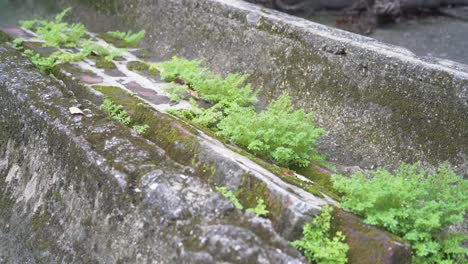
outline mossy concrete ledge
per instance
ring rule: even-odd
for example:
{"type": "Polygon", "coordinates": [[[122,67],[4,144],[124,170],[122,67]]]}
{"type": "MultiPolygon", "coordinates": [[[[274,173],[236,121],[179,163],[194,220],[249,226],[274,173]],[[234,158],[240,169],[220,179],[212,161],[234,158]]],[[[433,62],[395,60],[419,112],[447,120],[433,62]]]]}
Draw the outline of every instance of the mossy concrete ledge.
{"type": "Polygon", "coordinates": [[[232,204],[199,177],[194,176],[191,169],[172,160],[161,148],[111,119],[88,100],[78,98],[58,80],[40,74],[23,54],[0,43],[0,263],[305,263],[300,254],[275,232],[269,220],[263,219],[235,210],[232,204]],[[73,105],[87,110],[92,116],[72,115],[69,110],[73,105]]]}
{"type": "Polygon", "coordinates": [[[467,174],[466,141],[468,128],[467,113],[468,67],[448,61],[419,58],[405,49],[381,43],[369,38],[341,31],[238,0],[143,0],[85,1],[61,0],[62,5],[75,5],[75,13],[92,28],[103,30],[125,24],[136,30],[145,29],[148,37],[146,43],[158,58],[167,59],[174,55],[192,58],[206,58],[206,63],[218,72],[244,72],[252,75],[251,80],[262,89],[261,96],[264,103],[287,91],[295,100],[295,105],[315,112],[319,124],[330,132],[319,147],[332,159],[346,165],[366,167],[379,166],[395,167],[400,161],[410,162],[421,161],[429,165],[436,165],[447,160],[462,174],[467,174]],[[108,14],[115,23],[103,23],[104,19],[92,13],[93,9],[108,14]]]}

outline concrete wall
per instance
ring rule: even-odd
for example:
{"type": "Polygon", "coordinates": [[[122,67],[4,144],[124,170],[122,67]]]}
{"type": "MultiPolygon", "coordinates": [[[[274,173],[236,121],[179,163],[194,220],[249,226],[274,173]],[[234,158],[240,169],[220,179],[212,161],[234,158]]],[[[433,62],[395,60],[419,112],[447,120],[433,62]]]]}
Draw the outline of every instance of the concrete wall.
{"type": "MultiPolygon", "coordinates": [[[[77,81],[81,71],[69,65],[62,65],[53,70],[53,77],[42,76],[22,55],[7,44],[0,45],[0,262],[17,263],[208,263],[223,261],[257,263],[300,263],[301,259],[298,252],[291,248],[285,239],[291,241],[301,237],[303,224],[315,216],[323,205],[335,202],[324,195],[327,191],[310,182],[294,177],[265,162],[257,163],[227,148],[220,142],[168,115],[155,111],[134,96],[117,87],[93,88],[77,81]],[[150,127],[143,137],[110,118],[95,106],[101,104],[105,95],[125,107],[136,123],[143,122],[150,127]],[[268,219],[255,217],[253,213],[234,210],[232,203],[214,191],[213,186],[225,186],[235,192],[243,208],[254,208],[258,198],[264,199],[269,212],[268,219]],[[87,115],[72,115],[68,109],[71,105],[80,107],[87,115]]],[[[348,258],[350,263],[411,263],[409,245],[397,237],[374,227],[364,225],[360,219],[335,208],[333,229],[343,232],[350,247],[348,258]]],[[[12,39],[0,31],[0,39],[12,39]]]]}
{"type": "Polygon", "coordinates": [[[303,257],[274,231],[270,221],[234,210],[232,203],[224,198],[199,177],[194,176],[192,170],[175,162],[159,147],[110,119],[92,103],[84,98],[77,97],[59,81],[39,73],[26,57],[7,45],[0,43],[0,263],[236,263],[303,263],[303,257]],[[91,117],[70,114],[68,107],[79,105],[91,111],[91,117]]]}
{"type": "Polygon", "coordinates": [[[330,131],[319,147],[332,161],[347,165],[372,166],[394,166],[401,161],[409,162],[420,161],[429,165],[437,165],[446,160],[450,161],[462,175],[467,173],[466,140],[468,128],[467,107],[468,67],[445,61],[441,62],[423,60],[404,49],[383,44],[371,39],[327,27],[238,0],[144,0],[82,1],[62,0],[60,4],[75,6],[74,13],[95,30],[118,29],[127,26],[136,30],[145,29],[148,37],[146,43],[158,59],[168,59],[174,55],[196,58],[206,58],[206,64],[218,72],[236,71],[252,74],[251,80],[261,91],[262,105],[287,90],[294,99],[296,106],[315,112],[318,124],[330,131]],[[108,17],[98,15],[92,10],[97,10],[108,17]]]}

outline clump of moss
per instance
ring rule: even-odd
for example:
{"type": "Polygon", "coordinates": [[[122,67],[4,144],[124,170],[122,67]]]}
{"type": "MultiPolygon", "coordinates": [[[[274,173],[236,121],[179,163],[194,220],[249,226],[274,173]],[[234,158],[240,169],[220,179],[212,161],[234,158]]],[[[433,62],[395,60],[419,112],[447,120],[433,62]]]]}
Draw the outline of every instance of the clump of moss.
{"type": "Polygon", "coordinates": [[[252,211],[259,216],[266,217],[274,217],[279,215],[281,209],[281,205],[274,201],[270,200],[269,190],[264,182],[249,174],[245,174],[241,176],[241,184],[236,193],[236,197],[238,197],[239,201],[246,207],[248,211],[252,211]]]}
{"type": "Polygon", "coordinates": [[[142,61],[132,61],[127,64],[127,69],[131,71],[142,71],[149,70],[149,65],[146,63],[142,61]]]}
{"type": "Polygon", "coordinates": [[[143,72],[147,71],[150,75],[156,75],[160,72],[159,71],[157,67],[157,64],[155,63],[140,61],[132,61],[127,64],[127,69],[138,72],[143,72]]]}
{"type": "Polygon", "coordinates": [[[101,57],[97,59],[96,62],[95,66],[98,68],[109,70],[115,69],[116,67],[116,65],[111,61],[105,60],[105,59],[101,57]]]}
{"type": "Polygon", "coordinates": [[[9,42],[13,40],[13,38],[6,33],[1,30],[0,31],[0,43],[5,42],[9,42]]]}

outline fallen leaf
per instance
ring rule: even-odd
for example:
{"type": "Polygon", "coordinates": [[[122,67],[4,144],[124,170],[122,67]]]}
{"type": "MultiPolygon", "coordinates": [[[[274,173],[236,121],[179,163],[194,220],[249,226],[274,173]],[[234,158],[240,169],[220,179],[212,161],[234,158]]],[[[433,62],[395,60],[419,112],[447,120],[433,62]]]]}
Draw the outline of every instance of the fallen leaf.
{"type": "Polygon", "coordinates": [[[77,107],[74,106],[69,108],[71,114],[74,115],[84,115],[83,111],[77,107]]]}

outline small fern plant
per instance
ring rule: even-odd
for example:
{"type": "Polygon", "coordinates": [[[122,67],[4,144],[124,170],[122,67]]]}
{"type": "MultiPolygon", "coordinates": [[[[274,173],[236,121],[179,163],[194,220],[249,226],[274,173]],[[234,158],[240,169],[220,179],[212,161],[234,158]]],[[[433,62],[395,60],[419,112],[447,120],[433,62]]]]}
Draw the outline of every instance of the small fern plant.
{"type": "MultiPolygon", "coordinates": [[[[249,75],[235,74],[229,74],[224,78],[220,75],[214,74],[207,68],[201,66],[202,60],[190,60],[174,57],[170,60],[157,64],[161,78],[165,81],[179,83],[194,91],[198,98],[207,101],[212,104],[210,108],[200,108],[196,103],[192,103],[193,108],[191,113],[187,116],[187,112],[181,113],[184,118],[190,117],[191,122],[209,128],[259,156],[272,159],[280,165],[287,166],[295,165],[305,167],[311,162],[323,163],[324,158],[315,150],[315,144],[320,137],[325,134],[325,130],[314,127],[312,113],[306,113],[302,110],[293,110],[290,98],[286,93],[270,105],[266,111],[257,113],[253,105],[257,100],[257,93],[253,91],[250,84],[245,84],[249,75]]],[[[174,101],[181,98],[173,87],[169,90],[174,101]]]]}
{"type": "Polygon", "coordinates": [[[244,208],[243,206],[232,191],[230,191],[225,187],[216,187],[216,190],[222,195],[233,203],[234,207],[240,210],[241,210],[244,208]]]}
{"type": "Polygon", "coordinates": [[[323,157],[316,151],[314,147],[317,141],[326,131],[322,129],[314,126],[312,113],[307,114],[302,110],[294,110],[291,105],[291,101],[288,94],[284,94],[268,106],[266,110],[259,113],[257,113],[253,107],[243,107],[234,105],[226,110],[226,116],[221,120],[217,126],[219,130],[218,134],[227,137],[236,143],[246,148],[257,155],[271,158],[281,165],[287,166],[296,165],[304,167],[311,162],[319,162],[323,161],[323,157]]]}
{"type": "Polygon", "coordinates": [[[269,213],[269,209],[268,211],[265,203],[263,199],[257,197],[256,199],[257,203],[256,207],[247,209],[247,211],[249,211],[255,213],[256,215],[262,217],[266,217],[269,213]]]}
{"type": "Polygon", "coordinates": [[[149,125],[145,124],[143,125],[135,125],[132,127],[136,132],[138,134],[145,134],[149,128],[149,125]]]}
{"type": "Polygon", "coordinates": [[[220,75],[214,74],[207,68],[200,66],[203,60],[190,60],[174,57],[171,60],[157,64],[160,71],[161,80],[162,79],[169,82],[179,80],[177,81],[182,81],[193,90],[199,94],[200,98],[213,103],[225,102],[234,103],[243,106],[255,103],[257,100],[255,91],[254,93],[250,84],[243,85],[249,75],[233,74],[229,74],[224,78],[220,75]]]}
{"type": "Polygon", "coordinates": [[[136,33],[132,33],[131,31],[127,32],[113,31],[107,32],[108,35],[115,38],[122,40],[126,44],[133,47],[137,46],[140,41],[145,37],[145,31],[143,30],[136,33]]]}
{"type": "Polygon", "coordinates": [[[101,109],[107,113],[114,119],[118,121],[124,125],[132,128],[138,134],[142,135],[146,134],[149,128],[150,128],[149,125],[145,124],[139,125],[133,124],[133,126],[131,126],[132,120],[130,116],[123,108],[123,106],[115,104],[111,99],[107,98],[105,99],[104,99],[100,107],[101,109]]]}
{"type": "Polygon", "coordinates": [[[51,57],[44,57],[41,55],[31,50],[27,49],[23,52],[29,57],[30,60],[42,73],[49,74],[52,70],[57,64],[55,58],[51,57]]]}
{"type": "Polygon", "coordinates": [[[468,181],[457,175],[444,164],[435,173],[428,175],[428,171],[418,170],[418,164],[401,164],[400,168],[392,173],[384,169],[378,169],[374,171],[368,171],[369,176],[359,173],[354,174],[351,178],[338,175],[333,175],[332,180],[335,188],[344,194],[342,199],[341,206],[365,217],[365,222],[372,225],[380,226],[410,242],[414,254],[412,263],[435,263],[454,264],[466,259],[468,255],[468,250],[460,245],[467,237],[461,234],[447,232],[447,227],[453,224],[463,222],[468,205],[468,181]]]}
{"type": "Polygon", "coordinates": [[[122,56],[127,50],[128,49],[115,49],[110,46],[107,47],[107,48],[97,44],[94,44],[89,41],[84,41],[79,44],[83,47],[82,52],[85,53],[89,55],[89,54],[93,53],[99,57],[109,62],[113,60],[114,58],[122,56]]]}
{"type": "Polygon", "coordinates": [[[295,247],[303,251],[305,256],[310,262],[320,264],[342,264],[347,263],[347,258],[346,254],[350,247],[345,242],[345,237],[339,230],[332,238],[330,235],[330,223],[332,218],[331,213],[333,209],[328,206],[322,207],[322,212],[314,218],[312,223],[305,224],[303,228],[303,237],[301,240],[297,240],[291,243],[295,247]]]}
{"type": "Polygon", "coordinates": [[[170,84],[163,89],[169,95],[169,99],[174,102],[178,102],[182,99],[186,97],[188,91],[188,87],[185,85],[180,85],[173,82],[171,82],[170,84]]]}
{"type": "Polygon", "coordinates": [[[79,23],[74,23],[70,24],[62,21],[65,16],[71,11],[71,8],[67,8],[57,15],[54,20],[50,21],[40,20],[32,20],[20,21],[20,23],[23,28],[30,29],[36,32],[41,40],[45,41],[44,46],[50,46],[60,48],[72,48],[77,46],[83,36],[84,37],[87,30],[83,24],[79,23]]]}
{"type": "Polygon", "coordinates": [[[130,124],[131,120],[130,116],[128,114],[123,108],[121,105],[114,104],[112,100],[107,98],[106,97],[101,105],[101,109],[107,113],[114,119],[127,126],[130,124]]]}

